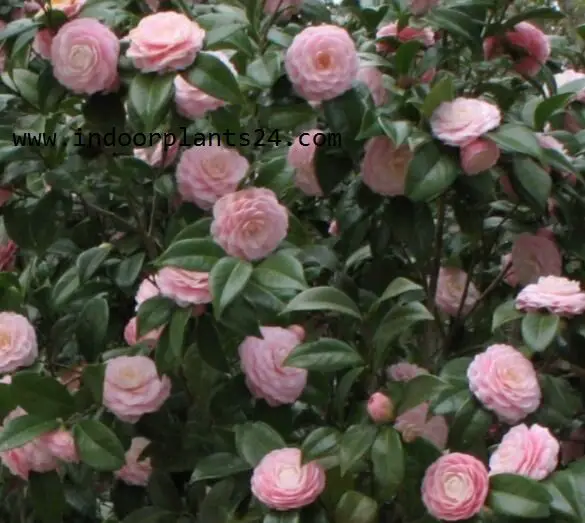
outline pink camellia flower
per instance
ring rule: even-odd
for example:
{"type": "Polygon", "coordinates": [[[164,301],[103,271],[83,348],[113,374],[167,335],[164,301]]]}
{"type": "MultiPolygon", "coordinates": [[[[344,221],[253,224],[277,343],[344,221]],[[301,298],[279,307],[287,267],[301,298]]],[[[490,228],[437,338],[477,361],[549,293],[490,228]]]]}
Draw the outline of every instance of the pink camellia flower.
{"type": "Polygon", "coordinates": [[[53,39],[51,47],[51,61],[55,78],[65,87],[77,94],[86,94],[90,95],[98,92],[112,90],[117,87],[119,79],[117,70],[120,48],[120,44],[116,35],[105,25],[93,18],[80,18],[65,23],[53,39]]]}
{"type": "Polygon", "coordinates": [[[45,434],[40,437],[40,441],[44,444],[55,457],[64,462],[71,463],[78,463],[80,460],[75,441],[70,431],[62,429],[45,434]]]}
{"type": "Polygon", "coordinates": [[[399,362],[401,363],[394,364],[390,366],[386,369],[386,374],[388,378],[395,381],[406,382],[420,375],[425,374],[429,374],[428,370],[425,369],[417,365],[407,362],[399,362]]]}
{"type": "Polygon", "coordinates": [[[141,304],[146,301],[152,298],[161,294],[160,290],[156,284],[153,276],[144,279],[139,286],[135,298],[135,312],[137,312],[141,304]]]}
{"type": "MultiPolygon", "coordinates": [[[[227,102],[211,95],[192,85],[184,78],[180,75],[177,75],[174,81],[175,93],[175,101],[177,108],[177,112],[186,118],[193,120],[201,118],[206,114],[226,105],[227,102]]],[[[234,77],[238,78],[238,73],[226,54],[220,51],[208,51],[207,53],[217,58],[230,69],[234,77]]]]}
{"type": "Polygon", "coordinates": [[[180,146],[180,141],[175,142],[173,145],[166,147],[163,140],[161,140],[153,146],[145,148],[134,149],[134,156],[143,161],[152,167],[168,167],[174,162],[178,154],[180,146]]]}
{"type": "Polygon", "coordinates": [[[419,16],[426,14],[431,9],[439,4],[439,0],[409,0],[409,7],[412,14],[419,16]]]}
{"type": "Polygon", "coordinates": [[[539,228],[536,232],[536,236],[546,238],[553,242],[556,242],[556,239],[555,234],[552,228],[552,226],[547,226],[549,227],[543,227],[539,228]]]}
{"type": "Polygon", "coordinates": [[[0,242],[0,272],[7,271],[11,271],[15,265],[16,255],[18,251],[18,247],[16,243],[9,239],[4,242],[0,242]]]}
{"type": "Polygon", "coordinates": [[[137,26],[129,32],[126,38],[131,43],[125,55],[133,60],[135,67],[144,73],[153,72],[163,73],[178,70],[184,70],[194,62],[198,53],[202,48],[206,32],[195,22],[189,19],[186,15],[172,11],[151,14],[141,19],[137,26]]]}
{"type": "Polygon", "coordinates": [[[266,506],[275,510],[282,511],[296,509],[313,503],[325,489],[326,477],[324,469],[315,461],[302,464],[302,452],[296,448],[284,448],[275,450],[265,455],[255,468],[251,480],[251,489],[254,496],[266,506]]]}
{"type": "Polygon", "coordinates": [[[328,234],[331,236],[338,236],[339,234],[339,225],[337,221],[338,220],[332,220],[329,225],[328,234]]]}
{"type": "MultiPolygon", "coordinates": [[[[409,26],[404,27],[398,31],[398,22],[393,22],[379,28],[376,34],[376,39],[387,38],[392,37],[403,43],[414,40],[419,40],[425,47],[431,47],[435,42],[435,35],[433,30],[429,27],[421,28],[417,28],[409,26]]],[[[376,42],[376,50],[380,53],[386,53],[393,52],[397,49],[391,42],[376,42]]]]}
{"type": "Polygon", "coordinates": [[[298,13],[304,0],[265,0],[264,5],[264,14],[273,15],[280,11],[278,19],[283,21],[288,20],[294,15],[298,13]]]}
{"type": "Polygon", "coordinates": [[[86,0],[51,0],[50,2],[46,2],[45,9],[51,8],[53,10],[58,10],[62,12],[69,18],[76,16],[80,11],[86,2],[86,0]]]}
{"type": "MultiPolygon", "coordinates": [[[[12,195],[12,191],[8,189],[2,188],[0,188],[0,207],[2,206],[11,199],[12,195]]],[[[1,26],[0,29],[1,31],[1,26]]]]}
{"type": "Polygon", "coordinates": [[[363,67],[359,69],[356,79],[366,85],[370,91],[373,99],[376,106],[384,105],[388,100],[388,91],[383,84],[383,76],[378,68],[369,66],[371,67],[363,67]]]}
{"type": "Polygon", "coordinates": [[[125,465],[119,470],[114,473],[115,476],[126,484],[136,486],[147,486],[148,482],[153,470],[150,457],[140,459],[143,452],[150,443],[149,440],[143,437],[134,437],[131,442],[131,446],[125,454],[125,465]]]}
{"type": "Polygon", "coordinates": [[[305,194],[309,196],[324,196],[316,174],[314,162],[317,149],[317,143],[321,144],[320,138],[314,139],[318,135],[323,136],[323,132],[318,129],[311,129],[296,137],[292,145],[289,149],[287,156],[288,165],[295,170],[295,185],[305,194]]]}
{"type": "Polygon", "coordinates": [[[498,127],[501,122],[501,115],[500,110],[497,106],[482,100],[463,97],[459,97],[452,101],[443,103],[434,111],[430,122],[433,135],[446,144],[455,147],[463,147],[471,143],[484,134],[498,127]]]}
{"type": "Polygon", "coordinates": [[[558,152],[562,155],[566,157],[568,156],[565,146],[554,137],[543,133],[535,133],[536,137],[539,144],[542,148],[554,150],[558,152]]]}
{"type": "Polygon", "coordinates": [[[221,197],[234,192],[245,177],[250,165],[247,159],[234,148],[230,148],[215,144],[203,146],[194,146],[186,150],[182,155],[177,166],[176,175],[178,191],[183,201],[191,202],[205,210],[209,210],[221,197]]]}
{"type": "Polygon", "coordinates": [[[130,346],[136,345],[138,343],[143,343],[151,347],[155,347],[164,329],[164,326],[153,330],[143,335],[142,337],[138,338],[137,317],[132,317],[127,324],[124,330],[124,338],[127,344],[130,346]]]}
{"type": "Polygon", "coordinates": [[[555,276],[541,276],[537,282],[526,286],[518,295],[516,299],[516,309],[529,312],[534,311],[547,310],[551,313],[566,317],[576,316],[582,314],[585,310],[585,294],[581,289],[580,283],[563,277],[555,276]]]}
{"type": "Polygon", "coordinates": [[[361,174],[363,183],[376,193],[387,196],[396,196],[404,194],[406,177],[413,155],[408,145],[402,144],[397,148],[391,140],[385,136],[377,136],[369,139],[365,146],[365,154],[361,166],[361,174]]]}
{"type": "Polygon", "coordinates": [[[27,367],[33,364],[38,356],[38,347],[36,334],[34,328],[30,322],[25,316],[12,312],[0,312],[0,373],[8,373],[23,367],[27,367]]]}
{"type": "Polygon", "coordinates": [[[449,428],[445,418],[442,416],[431,416],[429,419],[429,403],[426,402],[406,411],[397,417],[394,424],[394,428],[402,434],[404,441],[411,442],[420,437],[432,443],[440,449],[444,449],[447,444],[449,428]]]}
{"type": "Polygon", "coordinates": [[[461,166],[464,172],[468,175],[475,175],[494,167],[497,163],[500,157],[500,150],[496,143],[490,140],[480,138],[460,148],[460,156],[461,166]]]}
{"type": "Polygon", "coordinates": [[[451,267],[441,267],[439,272],[435,300],[437,306],[443,313],[456,317],[461,306],[461,316],[466,316],[475,305],[480,296],[479,291],[471,281],[468,287],[464,302],[462,308],[461,304],[468,277],[467,273],[459,268],[451,267]]]}
{"type": "Polygon", "coordinates": [[[376,392],[370,396],[367,405],[367,412],[372,420],[377,423],[384,423],[392,420],[394,413],[394,407],[390,398],[386,395],[380,392],[376,392]]]}
{"type": "Polygon", "coordinates": [[[263,338],[247,336],[238,348],[242,369],[246,377],[247,387],[255,398],[262,398],[271,406],[276,406],[294,403],[301,395],[306,385],[308,374],[306,370],[292,367],[284,367],[283,363],[288,356],[304,339],[304,329],[302,332],[295,327],[291,328],[271,327],[266,326],[260,328],[263,338]]]}
{"type": "Polygon", "coordinates": [[[42,58],[47,60],[51,60],[51,52],[54,35],[50,29],[46,28],[38,30],[33,41],[32,49],[36,53],[42,58]]]}
{"type": "Polygon", "coordinates": [[[212,299],[209,286],[209,273],[205,272],[190,271],[176,267],[167,266],[162,268],[155,276],[156,283],[162,295],[171,299],[177,303],[180,307],[210,303],[212,299]]]}
{"type": "Polygon", "coordinates": [[[527,233],[523,233],[515,239],[512,249],[512,261],[514,273],[519,283],[524,286],[537,281],[540,276],[560,276],[562,272],[562,257],[556,243],[545,237],[527,233]]]}
{"type": "Polygon", "coordinates": [[[502,255],[501,262],[502,270],[509,265],[511,266],[508,269],[504,278],[505,282],[512,287],[515,287],[519,285],[519,282],[514,270],[512,262],[512,253],[505,254],[507,255],[502,255]]]}
{"type": "Polygon", "coordinates": [[[155,412],[160,409],[170,395],[171,389],[171,382],[167,376],[159,377],[155,364],[152,360],[144,356],[121,356],[107,360],[106,365],[103,394],[103,402],[106,407],[121,420],[130,423],[136,423],[142,415],[155,412]]]}
{"type": "Polygon", "coordinates": [[[525,423],[512,428],[507,432],[491,457],[489,461],[490,475],[505,473],[522,475],[535,480],[543,480],[557,468],[560,448],[559,443],[547,428],[534,424],[529,428],[525,423]]]}
{"type": "Polygon", "coordinates": [[[490,60],[503,54],[511,49],[512,53],[516,53],[521,56],[515,57],[514,69],[520,74],[531,77],[535,76],[542,68],[550,56],[551,50],[549,41],[547,37],[541,30],[530,23],[523,21],[514,26],[514,30],[506,32],[505,36],[494,36],[486,38],[483,44],[484,56],[486,60],[490,60]]]}
{"type": "Polygon", "coordinates": [[[488,472],[484,464],[476,458],[470,455],[462,453],[451,453],[442,456],[428,468],[423,479],[421,491],[423,502],[431,516],[437,519],[447,521],[459,521],[468,519],[480,512],[487,498],[489,487],[489,479],[488,472]]]}
{"type": "Polygon", "coordinates": [[[568,440],[565,440],[560,443],[560,449],[561,463],[565,466],[572,461],[579,459],[585,455],[585,428],[581,427],[571,431],[568,440]]]}
{"type": "Polygon", "coordinates": [[[350,89],[357,75],[359,67],[359,60],[355,44],[347,31],[340,27],[332,25],[321,25],[307,27],[297,34],[287,51],[285,59],[285,66],[287,74],[296,91],[307,100],[317,102],[333,99],[350,89]]]}
{"type": "MultiPolygon", "coordinates": [[[[555,81],[558,89],[566,85],[579,80],[585,80],[585,73],[579,72],[572,69],[567,69],[562,72],[554,75],[555,81]]],[[[575,94],[574,100],[581,102],[585,102],[585,86],[575,94]]]]}
{"type": "Polygon", "coordinates": [[[475,356],[468,368],[467,375],[471,391],[486,408],[494,412],[501,421],[511,424],[515,424],[537,410],[540,404],[542,395],[536,372],[532,363],[519,351],[510,345],[500,344],[495,344],[490,346],[483,352],[475,356]]]}
{"type": "Polygon", "coordinates": [[[210,230],[215,242],[219,244],[229,255],[251,261],[263,258],[274,252],[286,237],[288,230],[289,221],[287,208],[280,204],[274,192],[265,188],[249,188],[222,196],[215,204],[213,208],[213,220],[210,230]]]}

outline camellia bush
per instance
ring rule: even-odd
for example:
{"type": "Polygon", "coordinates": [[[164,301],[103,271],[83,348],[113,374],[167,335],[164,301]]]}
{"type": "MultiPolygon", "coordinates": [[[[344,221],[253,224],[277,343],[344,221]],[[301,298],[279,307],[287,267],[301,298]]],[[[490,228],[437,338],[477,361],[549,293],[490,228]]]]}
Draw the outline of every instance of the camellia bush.
{"type": "Polygon", "coordinates": [[[0,216],[0,522],[5,523],[432,523],[437,521],[579,523],[585,522],[585,294],[580,283],[585,277],[585,112],[584,29],[571,20],[576,40],[545,34],[565,16],[558,8],[516,6],[508,0],[398,0],[380,5],[349,0],[335,7],[315,0],[241,0],[201,4],[186,0],[50,0],[45,3],[4,0],[0,6],[0,216]]]}

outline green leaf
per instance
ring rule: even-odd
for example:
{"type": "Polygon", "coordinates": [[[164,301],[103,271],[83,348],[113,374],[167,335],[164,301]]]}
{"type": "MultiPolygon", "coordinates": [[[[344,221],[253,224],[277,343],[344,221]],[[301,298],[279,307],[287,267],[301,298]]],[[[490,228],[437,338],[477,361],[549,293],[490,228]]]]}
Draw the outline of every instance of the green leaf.
{"type": "Polygon", "coordinates": [[[284,252],[280,252],[264,260],[259,266],[254,269],[253,278],[256,282],[265,287],[272,289],[279,289],[304,290],[308,287],[304,274],[303,266],[299,260],[293,256],[284,252]]]}
{"type": "Polygon", "coordinates": [[[560,316],[549,314],[543,314],[535,312],[529,312],[524,317],[521,324],[521,330],[523,339],[528,346],[533,350],[537,352],[543,352],[551,343],[557,334],[560,323],[560,316]]]}
{"type": "Polygon", "coordinates": [[[167,510],[157,507],[151,506],[147,506],[134,511],[125,517],[122,521],[122,523],[165,523],[173,513],[167,510]]]}
{"type": "Polygon", "coordinates": [[[239,425],[235,428],[236,446],[241,457],[245,459],[251,466],[256,466],[265,455],[274,450],[286,447],[286,443],[278,433],[268,425],[262,422],[256,422],[239,425]]]}
{"type": "Polygon", "coordinates": [[[298,510],[289,510],[285,512],[278,512],[274,511],[268,513],[264,516],[263,523],[300,523],[300,514],[298,510]]]}
{"type": "Polygon", "coordinates": [[[215,369],[223,373],[229,372],[229,366],[226,360],[216,326],[210,316],[206,315],[198,318],[195,332],[197,348],[200,355],[204,362],[208,364],[211,368],[215,369]]]}
{"type": "Polygon", "coordinates": [[[33,502],[34,511],[37,518],[44,523],[61,523],[66,509],[66,501],[63,486],[61,479],[56,471],[51,471],[40,474],[35,472],[31,472],[28,479],[28,484],[29,492],[33,502]]]}
{"type": "Polygon", "coordinates": [[[59,422],[56,420],[50,420],[27,414],[13,419],[4,424],[4,428],[0,433],[0,452],[6,451],[20,447],[41,435],[55,430],[59,428],[59,422]]]}
{"type": "Polygon", "coordinates": [[[74,400],[67,388],[54,378],[30,372],[24,372],[15,375],[10,386],[12,392],[17,400],[19,405],[29,414],[45,418],[67,418],[75,412],[75,405],[74,400]]]}
{"type": "Polygon", "coordinates": [[[130,83],[128,94],[128,101],[130,108],[140,119],[144,130],[150,132],[157,128],[168,112],[174,89],[173,84],[174,78],[174,74],[164,75],[154,74],[137,74],[130,83]]]}
{"type": "Polygon", "coordinates": [[[396,494],[405,476],[405,458],[400,435],[393,427],[381,427],[371,449],[371,457],[372,461],[374,478],[378,487],[378,497],[383,501],[390,501],[396,494]]]}
{"type": "Polygon", "coordinates": [[[411,134],[413,129],[412,123],[407,121],[395,121],[383,115],[379,115],[377,120],[382,130],[392,141],[397,148],[404,143],[411,134]]]}
{"type": "Polygon", "coordinates": [[[323,466],[330,467],[338,466],[338,450],[342,436],[340,432],[336,429],[331,427],[319,427],[311,432],[304,440],[301,448],[303,456],[303,462],[307,463],[314,460],[318,460],[323,466]]]}
{"type": "Polygon", "coordinates": [[[549,506],[551,498],[545,486],[532,479],[523,476],[511,474],[499,474],[491,476],[489,493],[487,504],[495,513],[508,516],[526,518],[544,518],[550,516],[550,510],[549,506]]]}
{"type": "Polygon", "coordinates": [[[169,348],[175,360],[180,361],[182,358],[186,331],[188,326],[189,321],[192,317],[192,311],[189,307],[182,309],[177,309],[172,315],[169,327],[169,348]]]}
{"type": "Polygon", "coordinates": [[[116,285],[123,288],[132,286],[136,281],[142,269],[145,258],[145,253],[141,252],[123,260],[118,266],[116,270],[115,279],[116,285]]]}
{"type": "Polygon", "coordinates": [[[85,419],[77,422],[73,427],[72,433],[77,445],[80,457],[82,461],[91,467],[99,471],[114,471],[119,469],[125,464],[125,453],[121,443],[115,434],[107,427],[99,421],[90,419],[85,419]]]}
{"type": "Polygon", "coordinates": [[[453,79],[451,75],[447,75],[435,84],[425,99],[422,106],[421,111],[427,118],[430,118],[436,109],[444,102],[454,100],[456,92],[453,79]]]}
{"type": "Polygon", "coordinates": [[[209,272],[218,261],[226,255],[221,248],[211,240],[198,238],[191,238],[173,242],[169,247],[155,262],[159,266],[172,266],[181,268],[187,270],[203,272],[209,272]]]}
{"type": "Polygon", "coordinates": [[[339,340],[328,338],[322,338],[319,340],[298,345],[283,362],[283,366],[293,367],[306,369],[311,371],[334,372],[344,369],[359,366],[365,364],[359,353],[350,345],[339,340]]]}
{"type": "Polygon", "coordinates": [[[552,180],[549,174],[543,168],[530,158],[519,156],[513,158],[513,169],[510,178],[514,190],[523,199],[536,211],[540,213],[545,211],[552,187],[552,180]]]}
{"type": "Polygon", "coordinates": [[[284,310],[281,314],[300,311],[309,311],[324,310],[337,312],[361,319],[361,314],[357,305],[345,294],[341,291],[333,287],[323,286],[305,290],[290,301],[284,310]]]}
{"type": "Polygon", "coordinates": [[[388,286],[376,302],[378,304],[408,292],[424,290],[422,286],[407,279],[402,277],[398,277],[393,280],[388,286]]]}
{"type": "Polygon", "coordinates": [[[515,152],[528,155],[540,159],[542,155],[541,148],[534,133],[525,126],[514,124],[504,124],[495,131],[487,134],[486,137],[495,142],[505,152],[515,152]]]}
{"type": "Polygon", "coordinates": [[[365,368],[363,367],[359,367],[350,370],[341,378],[338,384],[334,402],[338,420],[343,421],[343,414],[351,389],[358,378],[365,368]]]}
{"type": "Polygon", "coordinates": [[[175,302],[163,296],[154,296],[140,304],[137,314],[137,337],[139,338],[156,328],[165,325],[169,322],[176,307],[175,302]]]}
{"type": "Polygon", "coordinates": [[[191,482],[222,478],[240,473],[251,469],[251,465],[243,460],[239,457],[228,453],[217,453],[203,458],[198,463],[191,477],[191,482]]]}
{"type": "Polygon", "coordinates": [[[377,435],[378,431],[376,426],[368,424],[363,424],[359,425],[353,425],[349,427],[342,437],[339,449],[340,455],[340,469],[343,477],[370,449],[377,435]]]}
{"type": "Polygon", "coordinates": [[[335,509],[335,523],[375,523],[378,512],[378,505],[373,499],[359,492],[350,490],[344,493],[337,505],[335,509]]]}
{"type": "Polygon", "coordinates": [[[550,507],[552,512],[577,523],[585,522],[585,491],[582,484],[585,480],[585,462],[582,460],[573,463],[565,470],[555,472],[552,476],[547,479],[543,484],[547,489],[552,499],[550,507]]]}
{"type": "Polygon", "coordinates": [[[429,201],[434,199],[447,190],[453,183],[457,177],[460,169],[453,159],[447,156],[444,156],[434,142],[428,142],[415,150],[413,159],[409,162],[405,184],[405,194],[412,200],[416,202],[429,201]]]}
{"type": "Polygon", "coordinates": [[[420,50],[424,48],[423,43],[415,39],[410,41],[401,43],[398,50],[395,55],[395,69],[397,75],[406,75],[408,74],[415,59],[420,50]]]}
{"type": "Polygon", "coordinates": [[[85,366],[82,372],[81,380],[83,384],[91,393],[95,402],[98,404],[102,404],[103,398],[103,389],[105,374],[105,364],[93,364],[85,366]]]}
{"type": "Polygon", "coordinates": [[[181,498],[174,481],[170,473],[162,470],[158,470],[155,468],[152,472],[148,481],[147,488],[148,493],[151,503],[155,506],[169,511],[178,512],[182,511],[183,505],[181,498]]]}
{"type": "Polygon", "coordinates": [[[515,302],[514,298],[505,302],[499,305],[494,311],[492,321],[492,332],[495,332],[498,328],[507,323],[518,319],[523,317],[523,313],[516,309],[515,302]]]}
{"type": "Polygon", "coordinates": [[[550,97],[541,102],[536,108],[534,114],[534,124],[537,129],[542,130],[551,117],[559,110],[564,108],[574,94],[571,93],[567,93],[563,94],[558,94],[550,97]]]}
{"type": "Polygon", "coordinates": [[[212,222],[212,218],[207,217],[199,220],[181,229],[172,239],[172,243],[176,244],[177,243],[183,240],[204,239],[209,236],[210,232],[210,226],[212,222]]]}
{"type": "Polygon", "coordinates": [[[441,379],[430,374],[424,374],[415,377],[407,382],[405,388],[402,399],[399,406],[398,414],[401,414],[408,410],[417,406],[424,402],[429,400],[437,393],[449,385],[441,379]]]}
{"type": "Polygon", "coordinates": [[[109,322],[109,306],[107,300],[101,297],[97,296],[87,301],[79,315],[76,328],[76,335],[82,354],[90,361],[102,352],[106,344],[109,322]]]}
{"type": "Polygon", "coordinates": [[[16,20],[12,21],[8,24],[2,29],[0,29],[0,42],[3,42],[8,39],[18,35],[24,32],[30,31],[31,29],[40,27],[40,23],[29,18],[23,18],[16,20]]]}
{"type": "Polygon", "coordinates": [[[561,10],[548,7],[537,7],[539,8],[530,9],[522,12],[522,13],[512,17],[507,20],[504,25],[504,29],[508,29],[512,28],[519,23],[526,20],[562,20],[565,16],[561,10]]]}
{"type": "Polygon", "coordinates": [[[481,23],[468,15],[453,8],[441,7],[433,9],[428,15],[428,19],[440,28],[444,29],[454,36],[456,35],[469,42],[474,43],[480,38],[481,30],[481,23]]]}
{"type": "Polygon", "coordinates": [[[192,67],[185,74],[187,81],[204,92],[214,97],[230,103],[238,105],[244,102],[237,79],[229,68],[218,58],[212,54],[204,52],[199,52],[192,67]]]}
{"type": "Polygon", "coordinates": [[[213,301],[214,314],[217,319],[221,317],[223,312],[243,290],[251,277],[253,270],[253,266],[248,262],[235,258],[228,257],[222,259],[216,263],[210,273],[210,288],[213,301]]]}
{"type": "Polygon", "coordinates": [[[108,257],[113,247],[111,244],[103,244],[99,246],[91,248],[81,253],[76,260],[76,264],[80,280],[83,283],[90,279],[108,257]]]}

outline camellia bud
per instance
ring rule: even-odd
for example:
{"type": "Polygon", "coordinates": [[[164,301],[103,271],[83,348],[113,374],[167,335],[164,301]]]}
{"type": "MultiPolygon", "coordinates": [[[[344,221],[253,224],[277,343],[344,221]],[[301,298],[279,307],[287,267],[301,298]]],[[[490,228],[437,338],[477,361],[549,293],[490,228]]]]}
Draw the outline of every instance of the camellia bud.
{"type": "Polygon", "coordinates": [[[394,407],[390,398],[381,392],[376,392],[368,399],[367,410],[369,415],[372,420],[377,423],[383,423],[392,421],[394,414],[394,407]]]}
{"type": "Polygon", "coordinates": [[[500,155],[499,147],[493,141],[480,138],[461,148],[460,155],[461,166],[464,172],[469,175],[474,175],[492,168],[498,162],[500,155]]]}

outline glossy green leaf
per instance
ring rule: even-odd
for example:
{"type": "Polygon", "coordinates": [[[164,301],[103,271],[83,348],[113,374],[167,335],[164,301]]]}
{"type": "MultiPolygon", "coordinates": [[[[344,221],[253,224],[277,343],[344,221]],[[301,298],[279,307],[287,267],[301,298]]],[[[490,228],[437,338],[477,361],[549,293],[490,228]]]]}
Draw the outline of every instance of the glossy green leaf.
{"type": "Polygon", "coordinates": [[[35,416],[26,414],[15,418],[5,423],[3,430],[0,433],[0,452],[7,451],[24,445],[39,436],[48,432],[55,430],[60,426],[58,420],[49,420],[35,416]]]}
{"type": "Polygon", "coordinates": [[[371,456],[374,476],[378,489],[378,497],[384,501],[390,501],[396,494],[404,478],[405,472],[405,461],[401,438],[399,433],[393,427],[382,427],[379,432],[371,448],[371,456]]]}
{"type": "Polygon", "coordinates": [[[251,466],[256,466],[264,456],[273,450],[286,447],[286,444],[280,435],[268,425],[262,422],[256,422],[239,425],[235,428],[236,446],[241,457],[245,459],[251,466]]]}
{"type": "Polygon", "coordinates": [[[500,304],[494,311],[492,319],[492,332],[494,332],[500,327],[505,324],[523,317],[523,313],[515,308],[515,300],[509,300],[505,302],[500,304]]]}
{"type": "Polygon", "coordinates": [[[506,152],[525,154],[536,158],[540,158],[542,154],[541,148],[534,133],[527,127],[515,124],[504,124],[495,131],[488,133],[486,136],[493,141],[506,152]]]}
{"type": "Polygon", "coordinates": [[[338,452],[339,447],[342,436],[340,432],[336,429],[331,427],[319,427],[308,434],[302,444],[303,462],[306,463],[315,460],[319,460],[322,465],[333,466],[337,466],[339,461],[338,452]]]}
{"type": "Polygon", "coordinates": [[[410,380],[406,384],[404,394],[399,406],[398,413],[400,414],[429,400],[437,393],[449,385],[441,379],[430,374],[422,374],[410,380]]]}
{"type": "Polygon", "coordinates": [[[76,264],[81,282],[84,282],[90,279],[108,257],[113,247],[111,244],[103,244],[101,245],[87,250],[80,254],[76,260],[76,264]]]}
{"type": "Polygon", "coordinates": [[[63,485],[61,479],[56,471],[50,471],[42,473],[31,472],[28,479],[28,486],[36,517],[43,523],[61,523],[67,507],[63,485]]]}
{"type": "Polygon", "coordinates": [[[138,116],[143,126],[144,132],[153,132],[158,126],[168,111],[169,105],[172,99],[174,75],[161,75],[154,73],[149,74],[137,74],[130,83],[128,94],[128,102],[132,111],[138,116]]]}
{"type": "Polygon", "coordinates": [[[215,317],[220,318],[225,308],[232,303],[235,298],[242,292],[251,277],[253,270],[253,266],[249,263],[243,260],[228,257],[222,259],[216,263],[210,273],[210,288],[213,299],[213,305],[215,317]]]}
{"type": "Polygon", "coordinates": [[[229,67],[221,60],[212,54],[205,52],[199,52],[192,67],[187,71],[185,75],[188,82],[214,97],[229,103],[240,104],[243,102],[243,97],[239,87],[237,78],[229,67]]]}
{"type": "Polygon", "coordinates": [[[227,453],[217,453],[203,458],[198,463],[191,477],[191,481],[199,481],[211,479],[216,479],[234,475],[251,469],[251,465],[235,455],[227,453]]]}
{"type": "Polygon", "coordinates": [[[199,238],[190,238],[173,242],[165,252],[160,256],[156,262],[160,266],[172,266],[181,268],[187,270],[203,272],[209,272],[213,267],[225,254],[221,248],[211,240],[199,238]]]}
{"type": "Polygon", "coordinates": [[[535,312],[529,312],[524,317],[521,323],[521,328],[522,336],[526,344],[533,350],[537,352],[542,352],[549,346],[557,334],[560,323],[560,317],[552,314],[543,314],[535,312]]]}
{"type": "Polygon", "coordinates": [[[526,157],[516,156],[513,160],[513,166],[512,175],[510,178],[514,191],[536,211],[541,213],[545,211],[552,187],[552,180],[550,176],[544,169],[531,159],[526,157]]]}
{"type": "Polygon", "coordinates": [[[283,312],[281,314],[300,311],[315,311],[320,310],[336,312],[354,317],[361,320],[361,314],[357,305],[345,294],[336,288],[323,286],[324,287],[317,287],[305,290],[290,301],[283,312]]]}
{"type": "Polygon", "coordinates": [[[359,460],[363,458],[370,449],[377,435],[378,431],[377,427],[367,424],[353,425],[348,428],[342,437],[339,450],[340,454],[340,460],[341,474],[345,475],[359,460]]]}
{"type": "Polygon", "coordinates": [[[452,101],[455,97],[455,89],[453,79],[451,75],[447,75],[435,84],[425,99],[422,106],[421,111],[427,118],[430,118],[436,109],[444,102],[452,101]]]}
{"type": "Polygon", "coordinates": [[[23,372],[15,375],[10,386],[12,392],[17,400],[19,405],[29,414],[45,418],[55,418],[62,417],[66,419],[75,411],[75,404],[73,398],[64,385],[63,385],[54,378],[30,372],[23,372]]]}
{"type": "Polygon", "coordinates": [[[339,340],[328,338],[322,338],[313,342],[304,343],[295,347],[283,363],[283,366],[287,366],[306,369],[311,371],[330,372],[336,372],[343,369],[363,365],[364,361],[358,352],[348,344],[339,340]]]}
{"type": "Polygon", "coordinates": [[[77,422],[73,427],[72,433],[75,440],[81,460],[88,465],[93,468],[100,471],[114,471],[119,469],[125,464],[125,451],[115,433],[99,421],[90,419],[85,419],[77,422]]]}
{"type": "Polygon", "coordinates": [[[161,296],[155,296],[141,303],[137,313],[137,334],[138,338],[151,331],[168,323],[169,322],[176,307],[176,304],[168,298],[161,296]]]}
{"type": "Polygon", "coordinates": [[[499,474],[490,477],[490,489],[487,502],[488,507],[498,514],[508,516],[526,518],[544,518],[550,516],[550,507],[551,498],[545,486],[534,480],[523,476],[511,474],[499,474]]]}
{"type": "Polygon", "coordinates": [[[375,523],[378,512],[378,505],[373,499],[357,491],[347,491],[342,496],[335,509],[335,523],[375,523]]]}

